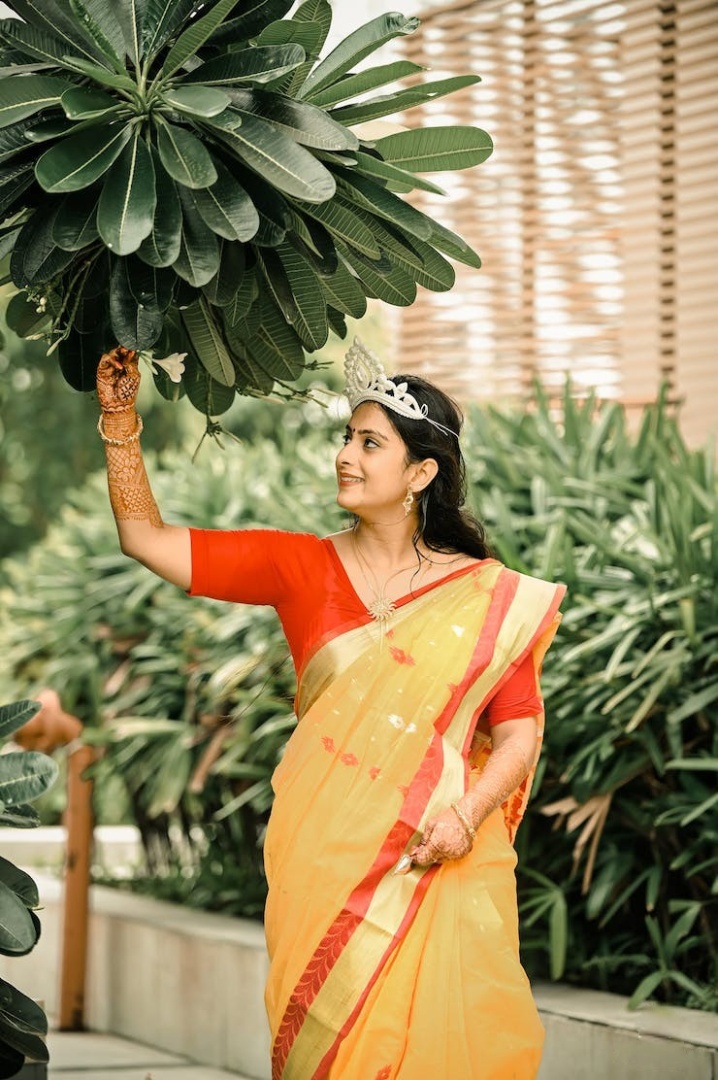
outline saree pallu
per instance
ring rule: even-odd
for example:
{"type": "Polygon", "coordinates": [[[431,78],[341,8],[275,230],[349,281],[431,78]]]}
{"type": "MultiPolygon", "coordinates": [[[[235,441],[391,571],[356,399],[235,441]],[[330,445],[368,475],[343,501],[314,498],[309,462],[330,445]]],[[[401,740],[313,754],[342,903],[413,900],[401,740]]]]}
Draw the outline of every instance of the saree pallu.
{"type": "Polygon", "coordinates": [[[395,877],[391,872],[402,853],[417,843],[427,819],[461,797],[480,774],[490,753],[490,734],[476,725],[485,703],[522,659],[532,652],[537,670],[556,630],[563,587],[525,577],[489,559],[400,604],[386,632],[375,623],[348,626],[318,647],[300,675],[297,725],[274,776],[275,800],[264,847],[269,889],[265,923],[270,962],[266,999],[272,1037],[273,1080],[317,1080],[329,1076],[349,1080],[526,1080],[537,1072],[544,1034],[519,960],[513,838],[528,796],[532,773],[512,797],[483,823],[468,857],[395,877]]]}

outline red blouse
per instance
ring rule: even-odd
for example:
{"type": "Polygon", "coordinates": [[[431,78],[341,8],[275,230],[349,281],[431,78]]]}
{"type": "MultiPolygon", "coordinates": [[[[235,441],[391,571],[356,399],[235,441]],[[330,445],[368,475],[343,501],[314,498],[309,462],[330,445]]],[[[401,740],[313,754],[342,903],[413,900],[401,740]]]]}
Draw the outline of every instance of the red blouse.
{"type": "MultiPolygon", "coordinates": [[[[308,534],[265,529],[223,530],[190,529],[192,558],[192,580],[189,593],[228,601],[272,606],[278,612],[298,674],[314,650],[327,638],[371,618],[352,585],[331,540],[308,534]]],[[[490,724],[536,715],[544,707],[530,653],[489,701],[485,711],[490,724]]],[[[467,571],[465,567],[447,575],[441,580],[446,581],[467,571]]],[[[435,586],[436,581],[416,590],[413,595],[419,595],[435,586]]]]}

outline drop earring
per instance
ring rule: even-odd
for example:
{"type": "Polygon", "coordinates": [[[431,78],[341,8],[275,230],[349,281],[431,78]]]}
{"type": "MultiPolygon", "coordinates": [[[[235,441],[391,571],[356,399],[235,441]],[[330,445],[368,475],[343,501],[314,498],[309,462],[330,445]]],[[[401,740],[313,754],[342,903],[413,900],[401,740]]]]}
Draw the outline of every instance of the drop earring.
{"type": "Polygon", "coordinates": [[[411,513],[413,507],[414,501],[414,496],[411,487],[409,487],[405,498],[402,503],[404,511],[405,517],[411,513]]]}

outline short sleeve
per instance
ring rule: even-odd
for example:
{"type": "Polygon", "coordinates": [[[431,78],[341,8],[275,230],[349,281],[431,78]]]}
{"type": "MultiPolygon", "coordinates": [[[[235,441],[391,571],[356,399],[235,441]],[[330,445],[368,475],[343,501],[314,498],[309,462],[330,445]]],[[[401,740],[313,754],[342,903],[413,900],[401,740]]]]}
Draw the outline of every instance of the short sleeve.
{"type": "Polygon", "coordinates": [[[529,653],[491,699],[486,707],[485,712],[489,725],[493,726],[505,720],[534,716],[543,712],[543,703],[537,674],[532,653],[529,653]]]}
{"type": "Polygon", "coordinates": [[[189,595],[207,597],[241,603],[278,606],[291,590],[293,581],[302,574],[302,554],[310,546],[315,546],[320,542],[314,536],[267,529],[209,530],[191,528],[190,532],[192,564],[192,576],[189,595]]]}

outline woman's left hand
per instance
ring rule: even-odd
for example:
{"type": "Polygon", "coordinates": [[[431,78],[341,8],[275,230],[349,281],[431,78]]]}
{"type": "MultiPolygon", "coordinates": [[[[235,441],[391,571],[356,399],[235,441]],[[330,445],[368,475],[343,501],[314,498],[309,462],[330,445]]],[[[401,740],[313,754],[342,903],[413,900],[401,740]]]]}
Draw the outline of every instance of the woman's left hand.
{"type": "Polygon", "coordinates": [[[431,819],[426,823],[421,842],[409,852],[414,865],[427,866],[434,863],[464,858],[472,849],[472,841],[453,809],[449,808],[431,819]]]}

